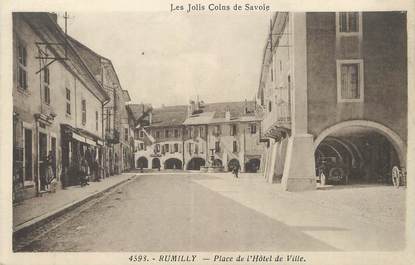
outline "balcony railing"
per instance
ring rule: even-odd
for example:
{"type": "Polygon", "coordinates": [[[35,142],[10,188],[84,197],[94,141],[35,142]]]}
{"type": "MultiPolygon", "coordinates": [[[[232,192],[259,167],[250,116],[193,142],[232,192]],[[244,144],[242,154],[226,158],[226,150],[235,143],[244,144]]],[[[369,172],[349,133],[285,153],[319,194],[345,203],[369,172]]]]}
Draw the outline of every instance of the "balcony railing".
{"type": "Polygon", "coordinates": [[[291,128],[291,117],[290,94],[290,90],[286,87],[276,87],[276,98],[272,104],[272,112],[266,112],[262,121],[261,124],[262,133],[265,134],[271,129],[275,127],[279,127],[290,130],[291,128]]]}

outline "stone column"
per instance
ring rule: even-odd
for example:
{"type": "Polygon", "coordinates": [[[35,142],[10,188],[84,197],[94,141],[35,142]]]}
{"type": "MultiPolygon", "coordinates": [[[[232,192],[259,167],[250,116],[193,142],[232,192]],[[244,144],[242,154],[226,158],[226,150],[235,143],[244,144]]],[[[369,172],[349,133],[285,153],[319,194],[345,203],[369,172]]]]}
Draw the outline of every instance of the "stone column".
{"type": "Polygon", "coordinates": [[[287,191],[298,191],[311,190],[316,188],[315,173],[315,167],[313,141],[313,136],[309,134],[307,130],[308,126],[307,103],[307,59],[306,28],[306,14],[303,12],[290,13],[289,21],[290,31],[290,44],[292,45],[290,53],[290,70],[292,83],[291,126],[291,134],[288,143],[282,181],[283,188],[287,191]]]}

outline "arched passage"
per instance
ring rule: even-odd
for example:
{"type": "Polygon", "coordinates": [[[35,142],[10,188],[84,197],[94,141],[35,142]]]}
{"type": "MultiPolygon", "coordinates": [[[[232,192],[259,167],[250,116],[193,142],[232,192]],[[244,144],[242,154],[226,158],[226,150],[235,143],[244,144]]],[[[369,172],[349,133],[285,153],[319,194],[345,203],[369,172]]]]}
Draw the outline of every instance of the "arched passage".
{"type": "Polygon", "coordinates": [[[240,167],[240,164],[238,160],[236,159],[231,159],[228,163],[228,171],[232,171],[234,167],[239,165],[240,167]]]}
{"type": "Polygon", "coordinates": [[[171,158],[167,159],[164,163],[164,168],[167,169],[182,169],[182,161],[176,158],[171,158]]]}
{"type": "Polygon", "coordinates": [[[200,170],[200,166],[201,167],[205,165],[205,160],[203,158],[195,157],[196,158],[192,158],[187,164],[187,170],[200,170]]]}
{"type": "Polygon", "coordinates": [[[405,147],[402,140],[394,131],[383,125],[372,121],[354,120],[339,123],[326,129],[315,139],[314,144],[316,164],[316,172],[322,168],[341,168],[345,175],[348,175],[351,182],[376,183],[374,182],[390,183],[391,168],[396,165],[399,166],[405,166],[405,147]]]}
{"type": "Polygon", "coordinates": [[[218,166],[219,167],[223,165],[222,160],[218,159],[214,159],[213,164],[214,166],[218,166]]]}
{"type": "Polygon", "coordinates": [[[160,160],[159,158],[153,158],[152,163],[152,167],[153,169],[157,168],[157,169],[161,167],[160,160]]]}
{"type": "Polygon", "coordinates": [[[136,168],[148,168],[148,161],[146,157],[141,157],[137,159],[136,164],[136,168]]]}
{"type": "Polygon", "coordinates": [[[260,159],[256,158],[252,158],[254,159],[249,159],[247,163],[245,165],[245,171],[248,173],[255,173],[259,170],[260,166],[260,159]]]}

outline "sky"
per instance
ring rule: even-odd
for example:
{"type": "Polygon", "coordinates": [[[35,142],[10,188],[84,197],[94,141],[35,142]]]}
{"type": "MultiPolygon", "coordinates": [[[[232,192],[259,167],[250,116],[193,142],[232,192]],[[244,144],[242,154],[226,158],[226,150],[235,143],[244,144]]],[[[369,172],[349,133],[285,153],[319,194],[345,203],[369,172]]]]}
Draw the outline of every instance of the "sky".
{"type": "MultiPolygon", "coordinates": [[[[186,104],[197,96],[206,103],[213,102],[236,101],[247,99],[253,99],[257,90],[261,68],[263,51],[266,41],[271,13],[231,14],[178,14],[167,12],[129,12],[89,13],[69,13],[68,34],[101,55],[111,60],[117,72],[122,88],[128,90],[133,103],[149,103],[154,106],[186,104]]],[[[59,23],[63,26],[63,18],[59,16],[59,23]]]]}

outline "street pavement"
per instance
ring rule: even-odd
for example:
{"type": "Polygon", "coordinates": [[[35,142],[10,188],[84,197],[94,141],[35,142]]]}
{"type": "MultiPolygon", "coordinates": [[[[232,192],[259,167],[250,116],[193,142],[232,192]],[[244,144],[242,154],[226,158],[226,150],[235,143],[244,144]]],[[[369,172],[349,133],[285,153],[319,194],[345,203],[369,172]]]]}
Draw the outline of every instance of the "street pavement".
{"type": "Polygon", "coordinates": [[[268,184],[259,174],[242,174],[240,179],[233,179],[231,174],[204,174],[179,172],[163,174],[141,174],[126,185],[116,188],[109,195],[75,217],[35,240],[24,251],[152,251],[284,251],[401,250],[404,246],[404,219],[405,189],[397,190],[387,186],[352,187],[341,190],[336,189],[298,193],[283,192],[278,184],[268,184]],[[395,208],[386,213],[378,213],[384,209],[395,205],[395,208]],[[384,196],[390,196],[389,204],[383,205],[384,196]],[[356,208],[351,202],[359,204],[356,208]]]}

